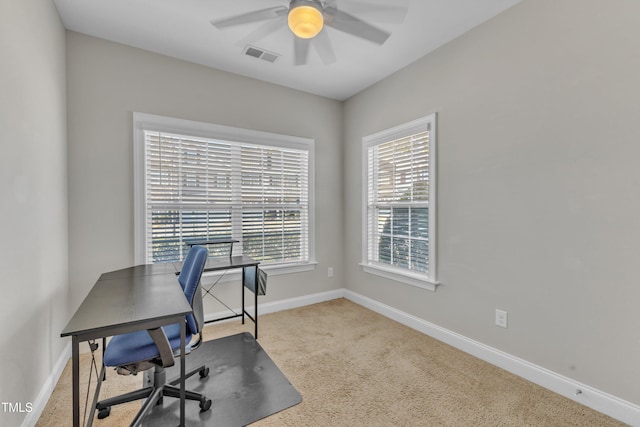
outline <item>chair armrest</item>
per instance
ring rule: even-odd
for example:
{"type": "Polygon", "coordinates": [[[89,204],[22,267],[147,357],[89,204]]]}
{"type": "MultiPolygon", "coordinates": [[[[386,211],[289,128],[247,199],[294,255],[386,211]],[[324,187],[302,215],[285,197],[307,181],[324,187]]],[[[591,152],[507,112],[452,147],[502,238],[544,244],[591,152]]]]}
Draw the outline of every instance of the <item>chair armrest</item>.
{"type": "Polygon", "coordinates": [[[172,350],[167,337],[163,329],[160,326],[159,328],[149,329],[147,331],[153,340],[155,344],[159,351],[160,358],[162,363],[162,367],[169,367],[174,365],[175,363],[172,350]]]}

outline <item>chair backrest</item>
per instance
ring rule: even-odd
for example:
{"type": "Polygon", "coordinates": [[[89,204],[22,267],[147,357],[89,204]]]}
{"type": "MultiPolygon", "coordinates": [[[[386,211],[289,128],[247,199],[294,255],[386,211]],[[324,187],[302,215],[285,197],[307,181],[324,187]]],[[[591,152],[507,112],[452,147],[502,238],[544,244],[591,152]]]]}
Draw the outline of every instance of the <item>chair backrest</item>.
{"type": "Polygon", "coordinates": [[[204,317],[203,313],[202,298],[200,292],[200,281],[208,255],[208,251],[205,247],[199,246],[193,246],[187,255],[181,269],[178,279],[187,299],[192,307],[194,313],[187,316],[187,326],[191,334],[195,334],[199,333],[203,325],[204,317]]]}

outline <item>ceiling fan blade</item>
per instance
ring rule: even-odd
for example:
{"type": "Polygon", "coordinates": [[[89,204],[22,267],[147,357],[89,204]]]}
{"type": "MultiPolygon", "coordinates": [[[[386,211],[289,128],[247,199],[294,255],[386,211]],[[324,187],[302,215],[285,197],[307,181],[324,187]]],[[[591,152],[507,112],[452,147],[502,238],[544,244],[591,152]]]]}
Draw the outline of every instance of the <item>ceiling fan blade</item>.
{"type": "Polygon", "coordinates": [[[321,31],[313,40],[313,45],[318,54],[325,65],[329,65],[336,62],[336,56],[331,43],[328,33],[325,31],[321,31]]]}
{"type": "Polygon", "coordinates": [[[390,35],[391,34],[380,29],[345,12],[340,11],[333,7],[324,8],[325,24],[326,25],[335,29],[375,43],[381,45],[387,40],[390,35]]]}
{"type": "Polygon", "coordinates": [[[303,39],[298,37],[294,37],[294,65],[298,66],[306,64],[308,56],[309,48],[310,43],[311,39],[303,39]]]}
{"type": "Polygon", "coordinates": [[[351,0],[347,5],[348,12],[355,15],[371,21],[394,24],[400,24],[404,22],[409,7],[396,4],[392,5],[384,5],[368,3],[363,1],[351,0]]]}
{"type": "Polygon", "coordinates": [[[261,21],[279,17],[288,14],[288,8],[284,6],[277,6],[234,16],[232,17],[211,21],[212,25],[220,29],[238,25],[261,21]]]}
{"type": "Polygon", "coordinates": [[[253,44],[265,37],[282,28],[285,23],[286,16],[282,16],[275,19],[273,19],[266,22],[237,42],[236,45],[243,47],[247,45],[253,44]]]}

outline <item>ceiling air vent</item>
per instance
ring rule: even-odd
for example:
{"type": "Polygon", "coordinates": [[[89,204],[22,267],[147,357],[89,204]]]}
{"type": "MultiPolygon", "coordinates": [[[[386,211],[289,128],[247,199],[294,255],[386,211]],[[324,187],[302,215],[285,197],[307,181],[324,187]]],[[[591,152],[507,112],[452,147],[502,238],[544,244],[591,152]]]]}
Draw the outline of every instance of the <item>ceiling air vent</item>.
{"type": "Polygon", "coordinates": [[[272,52],[267,51],[263,49],[252,46],[247,46],[244,51],[244,54],[255,58],[263,60],[268,62],[273,63],[280,57],[280,55],[272,52]]]}

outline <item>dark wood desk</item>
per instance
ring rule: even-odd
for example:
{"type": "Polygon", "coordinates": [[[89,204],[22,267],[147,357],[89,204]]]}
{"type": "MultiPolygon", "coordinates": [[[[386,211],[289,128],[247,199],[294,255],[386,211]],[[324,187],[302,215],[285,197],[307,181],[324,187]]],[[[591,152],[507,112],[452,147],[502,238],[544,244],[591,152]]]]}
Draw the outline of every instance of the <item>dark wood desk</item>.
{"type": "MultiPolygon", "coordinates": [[[[185,389],[184,384],[185,362],[185,318],[192,310],[177,280],[175,266],[160,264],[134,267],[103,274],[95,284],[61,334],[62,337],[71,336],[72,340],[73,413],[73,427],[80,427],[79,358],[79,343],[102,338],[104,348],[106,337],[178,323],[182,324],[181,331],[181,353],[180,357],[181,373],[180,425],[184,427],[185,417],[185,389]]],[[[101,382],[105,374],[105,368],[102,364],[87,426],[91,426],[101,382]]]]}
{"type": "MultiPolygon", "coordinates": [[[[181,322],[181,376],[180,425],[184,426],[184,379],[185,367],[184,362],[186,329],[184,319],[192,310],[177,280],[183,263],[164,263],[135,266],[102,274],[63,331],[61,337],[72,336],[73,416],[73,427],[80,427],[79,360],[79,342],[102,339],[103,353],[107,337],[181,322]]],[[[241,317],[244,325],[245,315],[254,322],[254,338],[258,338],[258,291],[254,291],[254,316],[245,311],[245,267],[258,266],[259,262],[248,256],[209,257],[204,268],[204,272],[209,272],[236,269],[242,269],[242,312],[229,316],[208,321],[213,322],[232,318],[241,317]]],[[[87,426],[91,426],[101,383],[105,374],[105,368],[102,364],[87,426]]],[[[208,294],[213,286],[208,289],[202,287],[208,294]]]]}

